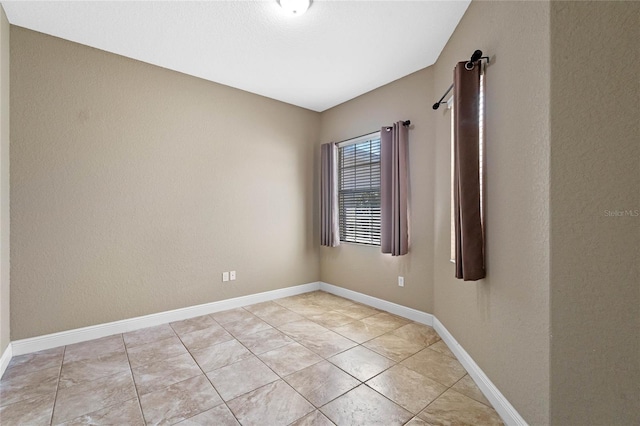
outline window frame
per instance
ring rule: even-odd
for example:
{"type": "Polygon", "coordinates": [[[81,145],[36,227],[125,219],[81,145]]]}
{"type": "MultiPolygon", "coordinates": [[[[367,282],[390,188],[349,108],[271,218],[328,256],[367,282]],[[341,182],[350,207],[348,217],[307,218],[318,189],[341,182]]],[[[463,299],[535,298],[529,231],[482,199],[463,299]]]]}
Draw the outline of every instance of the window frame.
{"type": "MultiPolygon", "coordinates": [[[[352,244],[361,245],[369,247],[380,247],[381,243],[381,231],[380,233],[381,220],[380,213],[378,213],[378,221],[377,226],[378,230],[377,241],[374,234],[372,237],[371,242],[357,241],[356,238],[349,240],[343,231],[346,226],[343,222],[346,216],[343,213],[343,198],[341,195],[346,191],[342,189],[342,177],[343,169],[342,158],[343,148],[350,146],[369,142],[378,141],[378,146],[380,146],[381,132],[377,131],[360,136],[337,143],[338,151],[337,171],[338,173],[337,185],[338,205],[339,239],[341,244],[352,244]]],[[[377,198],[379,207],[381,202],[380,186],[377,186],[377,198]]],[[[377,167],[380,174],[381,172],[381,167],[377,167]]],[[[378,183],[382,180],[379,174],[378,183]]],[[[376,192],[375,190],[368,192],[376,192]]],[[[380,165],[380,158],[378,162],[380,165]]],[[[380,150],[378,155],[380,155],[380,150]]]]}

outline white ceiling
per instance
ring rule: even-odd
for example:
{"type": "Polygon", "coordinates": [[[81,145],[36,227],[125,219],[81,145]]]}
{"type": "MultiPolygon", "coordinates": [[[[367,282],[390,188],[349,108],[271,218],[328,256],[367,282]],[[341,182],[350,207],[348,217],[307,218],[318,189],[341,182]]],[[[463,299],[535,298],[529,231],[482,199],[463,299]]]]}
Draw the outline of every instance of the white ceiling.
{"type": "Polygon", "coordinates": [[[1,1],[11,24],[48,34],[244,90],[316,111],[322,111],[430,65],[434,63],[469,5],[470,1],[339,1],[315,0],[305,15],[295,17],[285,15],[275,0],[263,1],[214,1],[196,2],[174,1],[141,1],[137,2],[85,1],[59,2],[1,1]]]}

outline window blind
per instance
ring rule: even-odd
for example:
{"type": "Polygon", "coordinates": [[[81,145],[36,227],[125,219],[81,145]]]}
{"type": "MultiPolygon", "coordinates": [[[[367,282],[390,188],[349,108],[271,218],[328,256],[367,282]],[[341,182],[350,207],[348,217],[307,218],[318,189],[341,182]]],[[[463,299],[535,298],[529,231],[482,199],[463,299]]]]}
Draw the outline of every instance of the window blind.
{"type": "Polygon", "coordinates": [[[338,163],[339,163],[338,178],[339,218],[340,240],[344,242],[350,242],[373,245],[380,245],[380,138],[379,133],[366,140],[339,147],[338,163]]]}

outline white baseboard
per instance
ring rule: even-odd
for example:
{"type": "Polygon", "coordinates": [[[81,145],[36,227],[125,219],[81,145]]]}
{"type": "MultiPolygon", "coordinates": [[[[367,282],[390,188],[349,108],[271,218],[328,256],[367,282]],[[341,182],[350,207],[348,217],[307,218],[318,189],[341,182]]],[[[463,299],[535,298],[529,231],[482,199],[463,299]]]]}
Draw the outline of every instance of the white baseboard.
{"type": "Polygon", "coordinates": [[[411,320],[417,322],[427,325],[432,326],[434,317],[430,314],[424,312],[371,296],[326,283],[320,281],[320,290],[330,293],[374,307],[411,320]]]}
{"type": "Polygon", "coordinates": [[[320,290],[353,300],[406,318],[426,325],[433,326],[436,331],[465,368],[484,395],[491,403],[506,425],[527,426],[526,422],[464,349],[438,319],[433,315],[367,295],[323,282],[320,282],[320,290]]]}
{"type": "Polygon", "coordinates": [[[10,342],[0,358],[0,378],[1,378],[5,371],[12,357],[12,343],[10,342]]]}
{"type": "Polygon", "coordinates": [[[434,328],[436,331],[465,368],[484,395],[491,403],[506,425],[510,425],[526,426],[527,423],[487,376],[471,357],[437,318],[434,317],[434,328]]]}
{"type": "Polygon", "coordinates": [[[123,333],[158,325],[245,306],[304,293],[320,289],[320,282],[314,282],[306,284],[295,286],[234,298],[168,311],[118,321],[91,326],[25,339],[15,341],[11,343],[13,355],[15,356],[95,339],[115,334],[123,333]]]}
{"type": "Polygon", "coordinates": [[[92,326],[11,342],[0,358],[0,376],[3,374],[12,357],[24,354],[85,341],[195,317],[313,291],[320,290],[380,309],[426,325],[432,326],[455,355],[507,425],[527,426],[526,422],[464,349],[438,319],[431,314],[323,282],[314,282],[306,284],[189,307],[123,320],[92,326]]]}

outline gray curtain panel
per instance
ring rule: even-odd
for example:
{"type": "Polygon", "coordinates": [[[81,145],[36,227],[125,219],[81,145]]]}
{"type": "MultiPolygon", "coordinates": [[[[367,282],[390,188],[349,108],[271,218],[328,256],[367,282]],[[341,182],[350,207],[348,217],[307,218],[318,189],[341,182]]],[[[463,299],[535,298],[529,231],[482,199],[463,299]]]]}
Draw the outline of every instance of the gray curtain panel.
{"type": "Polygon", "coordinates": [[[409,242],[408,231],[408,172],[407,168],[408,162],[408,130],[401,120],[390,127],[382,127],[381,133],[381,253],[389,253],[393,256],[400,256],[408,253],[409,242]]]}
{"type": "Polygon", "coordinates": [[[325,246],[334,247],[340,244],[339,234],[338,211],[337,176],[337,143],[328,143],[321,145],[321,182],[320,193],[321,197],[320,202],[320,221],[321,245],[325,246]]]}
{"type": "Polygon", "coordinates": [[[481,64],[478,60],[470,71],[464,67],[467,62],[459,62],[456,66],[454,72],[454,206],[455,228],[456,262],[456,278],[462,279],[466,281],[475,281],[485,277],[484,247],[484,234],[481,213],[480,194],[479,139],[479,108],[481,64]]]}

